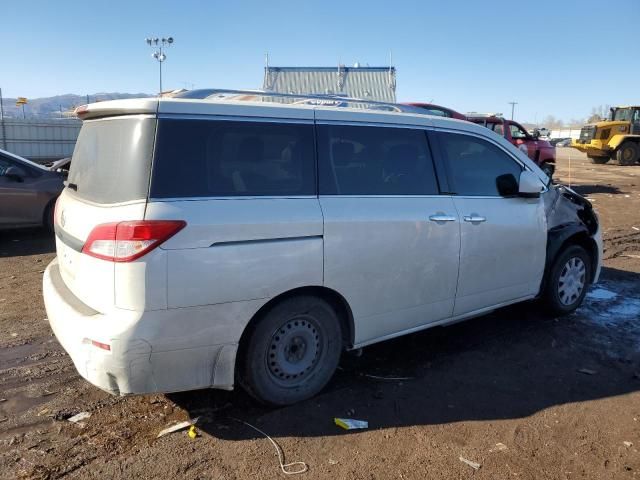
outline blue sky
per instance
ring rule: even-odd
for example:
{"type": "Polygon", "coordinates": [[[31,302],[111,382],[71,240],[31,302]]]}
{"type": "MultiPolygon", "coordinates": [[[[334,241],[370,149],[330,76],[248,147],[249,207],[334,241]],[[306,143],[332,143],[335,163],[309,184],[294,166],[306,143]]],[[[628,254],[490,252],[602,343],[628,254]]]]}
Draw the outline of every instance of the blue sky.
{"type": "Polygon", "coordinates": [[[388,65],[390,50],[398,73],[397,92],[399,101],[431,101],[462,111],[510,112],[509,100],[517,100],[516,120],[537,121],[551,114],[566,120],[587,116],[594,105],[640,103],[640,63],[639,48],[640,0],[616,0],[612,13],[604,0],[523,1],[483,0],[400,1],[332,1],[188,1],[39,1],[23,0],[3,2],[0,29],[0,86],[5,97],[25,96],[31,98],[65,93],[124,92],[157,92],[157,65],[143,39],[149,35],[175,37],[164,68],[164,87],[194,87],[259,88],[262,84],[265,51],[270,53],[271,64],[284,66],[353,64],[388,65]]]}

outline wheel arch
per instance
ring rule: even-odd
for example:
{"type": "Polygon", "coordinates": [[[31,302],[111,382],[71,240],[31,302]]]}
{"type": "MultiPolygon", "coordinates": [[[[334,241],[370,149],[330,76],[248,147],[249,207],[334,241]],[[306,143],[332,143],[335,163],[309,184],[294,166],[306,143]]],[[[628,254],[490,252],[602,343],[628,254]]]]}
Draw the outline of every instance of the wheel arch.
{"type": "Polygon", "coordinates": [[[589,255],[591,260],[591,272],[590,284],[594,280],[599,259],[598,256],[598,247],[595,241],[590,234],[586,226],[579,224],[569,224],[551,230],[548,234],[545,269],[541,291],[543,291],[546,285],[548,274],[559,255],[571,245],[577,245],[583,247],[589,255]]]}
{"type": "Polygon", "coordinates": [[[626,134],[621,135],[615,135],[609,140],[608,145],[613,150],[614,154],[625,142],[630,141],[640,145],[640,135],[626,134]]]}
{"type": "Polygon", "coordinates": [[[305,286],[286,291],[272,298],[259,309],[252,317],[244,329],[239,341],[239,351],[243,349],[246,344],[246,340],[252,330],[264,315],[280,302],[293,297],[303,295],[310,295],[315,296],[324,300],[332,306],[335,310],[339,320],[342,333],[343,349],[349,349],[353,346],[355,337],[355,329],[352,311],[348,303],[344,297],[336,291],[327,287],[321,286],[305,286]]]}

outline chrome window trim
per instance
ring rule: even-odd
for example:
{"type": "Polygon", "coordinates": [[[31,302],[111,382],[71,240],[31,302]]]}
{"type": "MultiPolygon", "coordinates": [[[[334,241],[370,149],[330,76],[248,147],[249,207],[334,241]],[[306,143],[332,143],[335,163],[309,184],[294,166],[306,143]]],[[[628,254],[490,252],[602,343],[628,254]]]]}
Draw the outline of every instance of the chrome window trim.
{"type": "Polygon", "coordinates": [[[170,197],[166,198],[162,197],[149,197],[147,202],[169,202],[192,201],[202,201],[235,200],[264,200],[305,199],[318,199],[318,196],[314,195],[302,195],[264,196],[257,196],[203,196],[181,197],[170,197]]]}
{"type": "Polygon", "coordinates": [[[346,195],[343,194],[339,195],[335,195],[323,194],[318,197],[319,199],[328,198],[339,198],[343,199],[354,198],[397,198],[401,199],[408,198],[436,198],[441,199],[445,197],[456,197],[455,195],[445,194],[418,195],[366,195],[362,194],[346,195]]]}
{"type": "Polygon", "coordinates": [[[186,114],[182,113],[178,114],[166,113],[157,114],[157,119],[188,120],[217,121],[231,121],[244,122],[267,123],[294,124],[303,124],[314,125],[314,118],[305,119],[285,118],[281,117],[245,116],[222,115],[210,114],[186,114]]]}

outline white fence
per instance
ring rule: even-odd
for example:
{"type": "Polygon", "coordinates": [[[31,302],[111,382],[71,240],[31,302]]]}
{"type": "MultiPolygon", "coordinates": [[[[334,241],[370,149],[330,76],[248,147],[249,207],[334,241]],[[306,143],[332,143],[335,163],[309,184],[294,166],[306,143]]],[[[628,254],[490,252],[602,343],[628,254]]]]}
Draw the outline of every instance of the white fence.
{"type": "Polygon", "coordinates": [[[74,148],[81,125],[81,121],[77,119],[23,119],[6,118],[0,121],[0,148],[32,160],[41,161],[58,159],[71,156],[74,148]]]}
{"type": "Polygon", "coordinates": [[[554,139],[555,138],[573,138],[578,139],[580,135],[580,128],[568,128],[570,129],[565,129],[551,130],[550,138],[554,139]]]}

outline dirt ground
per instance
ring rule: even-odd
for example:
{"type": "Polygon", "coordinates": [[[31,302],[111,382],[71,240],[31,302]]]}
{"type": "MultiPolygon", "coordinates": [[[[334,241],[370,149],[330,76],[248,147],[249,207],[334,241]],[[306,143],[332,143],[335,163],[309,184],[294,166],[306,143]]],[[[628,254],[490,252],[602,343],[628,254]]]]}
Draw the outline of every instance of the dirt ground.
{"type": "Polygon", "coordinates": [[[523,304],[447,328],[436,328],[364,349],[362,357],[345,356],[333,381],[319,396],[296,406],[272,410],[255,404],[240,390],[229,392],[207,390],[177,394],[120,398],[110,396],[82,380],[49,329],[41,296],[41,277],[46,264],[55,256],[52,238],[42,231],[0,232],[0,478],[162,478],[219,479],[284,477],[270,441],[238,420],[252,424],[272,436],[283,447],[287,462],[304,461],[309,470],[298,478],[399,479],[439,479],[462,478],[493,479],[613,479],[640,478],[640,166],[591,165],[581,153],[561,148],[557,178],[591,199],[599,213],[605,237],[605,265],[599,285],[593,288],[584,306],[568,318],[544,318],[533,304],[523,304]],[[198,437],[192,440],[184,430],[156,440],[158,432],[172,423],[199,416],[198,437]],[[369,421],[369,429],[345,432],[332,424],[336,415],[369,421]],[[82,426],[66,421],[70,416],[84,411],[92,413],[82,426]],[[368,376],[409,377],[403,380],[382,380],[368,376]],[[481,465],[477,470],[462,461],[461,457],[481,465]]]}

